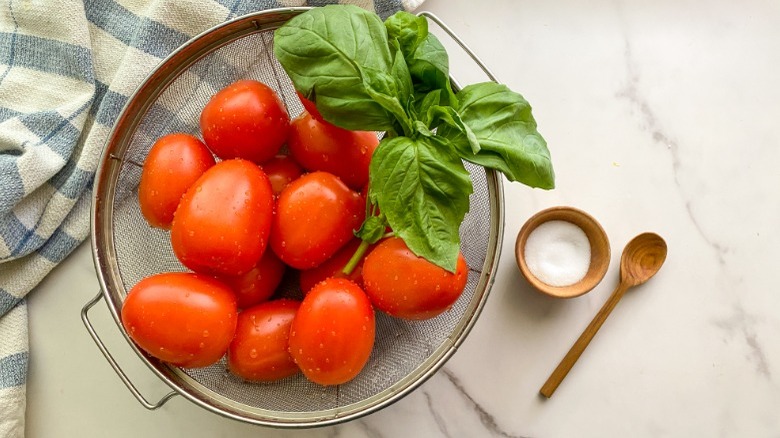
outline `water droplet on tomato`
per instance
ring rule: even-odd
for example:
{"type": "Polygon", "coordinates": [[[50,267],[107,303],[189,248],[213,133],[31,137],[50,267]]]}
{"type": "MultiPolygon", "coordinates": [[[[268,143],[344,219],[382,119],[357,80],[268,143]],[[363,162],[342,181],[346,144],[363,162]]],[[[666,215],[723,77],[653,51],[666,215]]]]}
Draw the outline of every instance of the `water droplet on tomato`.
{"type": "Polygon", "coordinates": [[[319,346],[320,349],[324,349],[324,347],[325,347],[323,343],[320,343],[319,346]]]}
{"type": "Polygon", "coordinates": [[[251,349],[249,353],[250,358],[254,359],[257,358],[258,354],[257,350],[255,349],[251,349]]]}
{"type": "Polygon", "coordinates": [[[210,333],[209,332],[208,330],[204,330],[202,334],[202,335],[204,338],[208,337],[210,333]]]}
{"type": "Polygon", "coordinates": [[[205,347],[205,343],[203,342],[202,342],[199,344],[199,348],[203,349],[205,347]]]}

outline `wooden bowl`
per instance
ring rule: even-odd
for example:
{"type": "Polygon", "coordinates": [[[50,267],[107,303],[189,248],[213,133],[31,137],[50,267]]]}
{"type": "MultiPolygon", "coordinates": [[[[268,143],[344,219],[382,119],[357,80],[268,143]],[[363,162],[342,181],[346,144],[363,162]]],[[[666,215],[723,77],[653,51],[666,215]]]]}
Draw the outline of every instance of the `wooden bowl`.
{"type": "Polygon", "coordinates": [[[515,253],[518,266],[525,279],[539,291],[547,295],[558,298],[573,298],[584,294],[593,289],[604,277],[609,266],[611,254],[608,238],[603,228],[593,217],[581,210],[566,206],[550,207],[541,211],[530,217],[520,230],[517,236],[515,248],[515,253]],[[568,286],[554,286],[544,283],[535,276],[527,266],[525,258],[525,247],[528,237],[534,229],[543,223],[554,220],[561,220],[574,224],[583,230],[588,239],[591,250],[590,264],[586,273],[582,280],[568,286]]]}

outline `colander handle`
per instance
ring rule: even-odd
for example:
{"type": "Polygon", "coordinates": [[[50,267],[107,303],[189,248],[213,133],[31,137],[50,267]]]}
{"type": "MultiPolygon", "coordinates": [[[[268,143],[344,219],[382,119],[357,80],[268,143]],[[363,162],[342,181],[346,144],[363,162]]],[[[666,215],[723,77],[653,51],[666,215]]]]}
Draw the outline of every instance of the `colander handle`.
{"type": "MultiPolygon", "coordinates": [[[[496,77],[484,63],[468,45],[448,26],[438,17],[433,13],[426,11],[421,11],[416,15],[422,16],[435,23],[445,32],[462,48],[483,71],[489,79],[495,82],[499,82],[496,77]]],[[[450,78],[453,83],[458,89],[463,88],[458,85],[453,78],[450,78]]]]}
{"type": "Polygon", "coordinates": [[[170,399],[178,393],[173,391],[167,394],[155,403],[151,403],[142,395],[124,372],[108,350],[98,335],[89,319],[88,312],[103,296],[102,290],[82,308],[81,315],[82,320],[89,333],[101,352],[119,377],[135,398],[138,400],[141,405],[150,410],[155,410],[161,407],[170,399]]]}

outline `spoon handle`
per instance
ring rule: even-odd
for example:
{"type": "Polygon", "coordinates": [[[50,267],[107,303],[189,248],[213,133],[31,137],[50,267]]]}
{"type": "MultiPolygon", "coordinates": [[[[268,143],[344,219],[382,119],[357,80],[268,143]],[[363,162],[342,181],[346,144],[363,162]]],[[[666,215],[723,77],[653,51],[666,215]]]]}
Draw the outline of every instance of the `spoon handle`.
{"type": "Polygon", "coordinates": [[[603,306],[570,349],[555,369],[541,388],[540,393],[549,399],[563,380],[590,342],[629,287],[626,282],[621,281],[603,306]]]}

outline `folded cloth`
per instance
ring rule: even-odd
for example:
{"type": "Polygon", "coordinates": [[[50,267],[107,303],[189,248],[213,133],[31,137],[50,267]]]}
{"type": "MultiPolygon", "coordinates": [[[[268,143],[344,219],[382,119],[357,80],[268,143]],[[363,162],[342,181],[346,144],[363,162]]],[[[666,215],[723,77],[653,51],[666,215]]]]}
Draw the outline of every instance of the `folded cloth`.
{"type": "Polygon", "coordinates": [[[91,188],[99,157],[110,130],[125,102],[150,71],[169,53],[195,35],[228,19],[255,11],[277,7],[350,3],[374,10],[384,17],[402,9],[413,10],[424,0],[177,0],[62,0],[55,2],[32,2],[25,0],[8,0],[0,9],[0,437],[24,436],[25,387],[28,359],[27,316],[25,296],[88,235],[91,188]]]}

